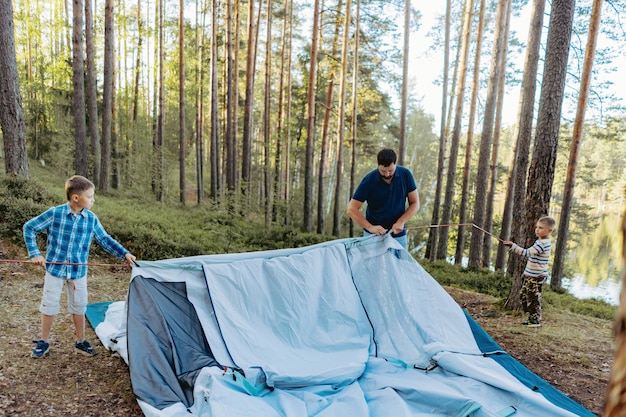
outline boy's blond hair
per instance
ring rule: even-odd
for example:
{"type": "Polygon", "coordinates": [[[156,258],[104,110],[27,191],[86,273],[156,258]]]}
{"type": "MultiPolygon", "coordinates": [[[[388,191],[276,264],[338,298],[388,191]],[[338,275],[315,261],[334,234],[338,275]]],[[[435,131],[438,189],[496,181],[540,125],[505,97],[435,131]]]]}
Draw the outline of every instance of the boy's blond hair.
{"type": "Polygon", "coordinates": [[[556,225],[556,224],[555,220],[552,217],[548,216],[544,216],[539,218],[538,222],[542,223],[549,227],[553,231],[556,225]]]}
{"type": "Polygon", "coordinates": [[[95,185],[91,181],[84,177],[79,175],[74,175],[66,181],[65,188],[66,195],[68,202],[73,194],[80,194],[85,191],[91,189],[95,189],[95,185]]]}

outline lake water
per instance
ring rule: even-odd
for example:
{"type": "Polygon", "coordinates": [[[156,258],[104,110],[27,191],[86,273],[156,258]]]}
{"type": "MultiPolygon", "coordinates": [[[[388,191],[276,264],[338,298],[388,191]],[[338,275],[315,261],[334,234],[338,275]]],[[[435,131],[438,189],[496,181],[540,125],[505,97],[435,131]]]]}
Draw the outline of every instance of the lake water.
{"type": "Polygon", "coordinates": [[[603,300],[614,305],[619,305],[619,301],[622,281],[623,262],[621,258],[622,243],[621,222],[621,215],[610,215],[605,217],[592,232],[585,234],[578,233],[574,230],[570,235],[571,242],[569,244],[565,271],[569,271],[569,276],[564,276],[562,280],[562,286],[577,298],[586,299],[591,298],[603,300]]]}

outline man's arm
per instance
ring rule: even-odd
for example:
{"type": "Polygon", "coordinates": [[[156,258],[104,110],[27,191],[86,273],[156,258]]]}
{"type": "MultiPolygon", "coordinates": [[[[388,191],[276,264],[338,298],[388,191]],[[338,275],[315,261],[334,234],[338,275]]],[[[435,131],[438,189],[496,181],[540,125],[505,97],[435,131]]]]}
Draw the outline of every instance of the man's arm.
{"type": "Polygon", "coordinates": [[[402,216],[399,217],[392,227],[394,233],[400,233],[404,230],[405,224],[412,217],[417,213],[420,207],[419,195],[417,189],[408,194],[409,205],[402,216]]]}
{"type": "Polygon", "coordinates": [[[365,217],[360,210],[363,204],[363,202],[353,199],[351,199],[349,203],[346,211],[349,217],[356,223],[370,233],[378,235],[383,235],[387,232],[382,226],[378,225],[372,225],[365,217]]]}

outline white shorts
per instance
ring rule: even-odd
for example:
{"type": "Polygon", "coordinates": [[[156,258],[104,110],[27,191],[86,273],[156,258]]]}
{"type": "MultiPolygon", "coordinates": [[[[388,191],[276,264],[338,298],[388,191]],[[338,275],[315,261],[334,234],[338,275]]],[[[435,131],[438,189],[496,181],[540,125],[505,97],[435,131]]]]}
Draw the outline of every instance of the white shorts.
{"type": "Polygon", "coordinates": [[[79,279],[69,280],[53,276],[46,272],[43,290],[43,295],[39,310],[43,314],[53,316],[59,312],[60,308],[60,299],[64,284],[66,290],[68,306],[68,312],[72,314],[85,314],[86,310],[88,296],[87,289],[87,279],[84,277],[79,279]]]}

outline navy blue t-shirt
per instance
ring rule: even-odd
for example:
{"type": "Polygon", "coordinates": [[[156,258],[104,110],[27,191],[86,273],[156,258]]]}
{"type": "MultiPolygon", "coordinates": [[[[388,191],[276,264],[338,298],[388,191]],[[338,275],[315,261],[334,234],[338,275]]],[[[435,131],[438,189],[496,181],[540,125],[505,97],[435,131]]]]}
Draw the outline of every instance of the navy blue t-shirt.
{"type": "MultiPolygon", "coordinates": [[[[386,183],[381,176],[377,168],[365,176],[357,188],[352,198],[361,202],[367,202],[366,214],[366,218],[372,225],[380,225],[386,229],[390,229],[397,220],[405,211],[409,193],[417,189],[414,178],[410,170],[402,166],[397,165],[393,178],[390,184],[386,183]]],[[[406,233],[403,232],[394,236],[401,236],[406,233]]]]}

